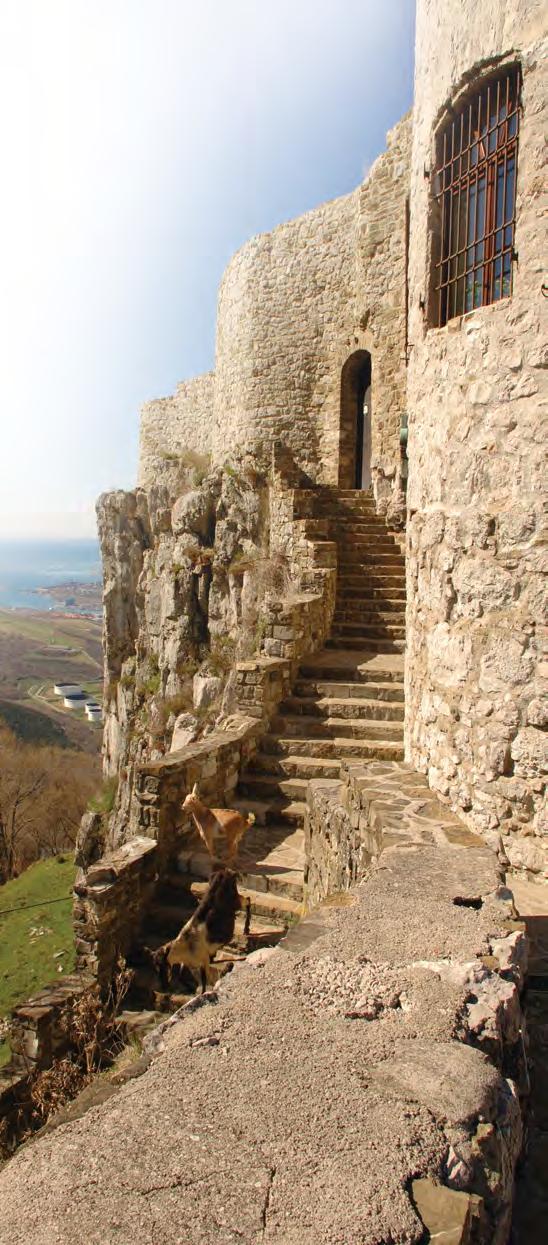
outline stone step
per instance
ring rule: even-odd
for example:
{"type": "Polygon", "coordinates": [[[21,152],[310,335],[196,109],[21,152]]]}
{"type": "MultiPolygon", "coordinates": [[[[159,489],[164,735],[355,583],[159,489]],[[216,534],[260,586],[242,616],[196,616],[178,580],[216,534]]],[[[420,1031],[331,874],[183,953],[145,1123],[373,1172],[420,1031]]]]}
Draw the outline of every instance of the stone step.
{"type": "Polygon", "coordinates": [[[313,755],[317,758],[341,760],[351,758],[366,760],[402,760],[404,755],[403,742],[392,740],[376,740],[343,736],[331,738],[305,737],[298,738],[290,736],[267,735],[262,738],[262,747],[265,752],[271,753],[275,757],[289,756],[296,757],[313,755]]]}
{"type": "Polygon", "coordinates": [[[362,649],[371,653],[382,655],[405,653],[405,639],[376,639],[363,637],[359,635],[346,636],[336,635],[326,642],[326,647],[337,649],[345,648],[354,649],[358,643],[362,649]]]}
{"type": "Polygon", "coordinates": [[[375,532],[380,532],[389,536],[394,539],[392,534],[387,527],[383,519],[373,511],[367,508],[354,511],[343,511],[332,515],[325,518],[325,511],[317,522],[329,522],[344,530],[365,529],[375,532]]]}
{"type": "Polygon", "coordinates": [[[354,622],[348,621],[334,621],[331,632],[332,638],[354,636],[358,641],[378,638],[383,639],[400,639],[405,638],[405,623],[397,621],[386,622],[379,620],[372,622],[359,620],[354,622]]]}
{"type": "Polygon", "coordinates": [[[372,656],[384,656],[404,654],[405,650],[405,641],[401,639],[369,639],[353,636],[342,636],[338,635],[326,642],[326,647],[340,650],[346,648],[350,650],[354,650],[358,642],[363,651],[368,653],[372,656]]]}
{"type": "Polygon", "coordinates": [[[403,721],[404,705],[398,701],[349,695],[341,697],[331,696],[303,696],[295,694],[282,701],[277,712],[281,715],[302,715],[319,719],[344,718],[360,719],[364,718],[386,720],[403,721]]]}
{"type": "Polygon", "coordinates": [[[342,604],[337,600],[333,621],[334,627],[340,624],[362,622],[368,624],[376,624],[381,627],[390,627],[394,625],[405,626],[405,610],[401,608],[390,611],[386,611],[377,604],[377,608],[371,608],[371,603],[355,602],[342,604]]]}
{"type": "Polygon", "coordinates": [[[272,797],[284,796],[292,800],[305,801],[309,776],[287,778],[279,774],[257,773],[246,771],[240,775],[239,786],[240,792],[253,798],[272,797]]]}
{"type": "Polygon", "coordinates": [[[383,522],[382,517],[377,514],[373,500],[368,498],[360,502],[352,504],[351,499],[339,498],[323,498],[316,496],[314,500],[314,513],[319,516],[325,515],[337,519],[343,515],[358,516],[362,514],[371,515],[383,522]]]}
{"type": "MultiPolygon", "coordinates": [[[[262,918],[266,918],[282,923],[287,926],[295,922],[302,914],[302,904],[288,896],[270,894],[240,886],[239,893],[244,901],[250,900],[251,913],[262,918]]],[[[208,884],[204,882],[194,882],[191,886],[192,893],[197,900],[201,899],[206,892],[208,884]]]]}
{"type": "Polygon", "coordinates": [[[396,702],[402,706],[404,701],[404,687],[395,683],[385,682],[369,682],[349,681],[345,682],[333,680],[311,679],[298,678],[294,685],[293,694],[298,697],[327,697],[340,700],[348,698],[358,698],[370,701],[378,700],[382,702],[396,702]]]}
{"type": "Polygon", "coordinates": [[[250,760],[246,773],[256,775],[261,775],[291,778],[305,778],[309,780],[317,777],[338,778],[340,770],[340,763],[337,759],[317,757],[312,747],[310,755],[281,755],[277,757],[275,753],[264,752],[256,753],[250,760]]]}
{"type": "Polygon", "coordinates": [[[355,566],[352,570],[339,571],[337,579],[338,591],[346,592],[347,589],[357,589],[359,592],[378,589],[391,595],[394,588],[406,592],[406,581],[405,572],[392,569],[385,570],[355,566]]]}
{"type": "Polygon", "coordinates": [[[395,613],[405,615],[406,601],[404,596],[377,595],[370,590],[363,592],[356,590],[341,592],[339,588],[336,597],[336,611],[351,612],[359,609],[376,613],[389,614],[395,613]]]}
{"type": "Polygon", "coordinates": [[[338,582],[336,603],[351,604],[359,602],[370,603],[376,603],[383,609],[389,610],[393,607],[403,608],[405,611],[406,601],[406,592],[405,587],[372,587],[364,582],[361,588],[356,586],[352,587],[343,586],[338,582]]]}
{"type": "Polygon", "coordinates": [[[399,554],[388,552],[378,552],[365,545],[363,548],[350,549],[346,548],[341,551],[339,555],[338,565],[343,574],[354,573],[354,568],[365,570],[378,568],[388,572],[390,567],[391,573],[398,572],[404,575],[405,571],[403,560],[399,554]]]}
{"type": "Polygon", "coordinates": [[[372,569],[377,565],[384,570],[390,567],[402,571],[406,569],[400,554],[386,546],[383,547],[364,542],[363,543],[345,544],[338,549],[337,565],[346,572],[354,567],[372,569]]]}
{"type": "Polygon", "coordinates": [[[271,734],[278,733],[283,736],[306,737],[342,737],[393,738],[398,739],[403,737],[403,719],[394,721],[376,718],[356,717],[329,717],[306,716],[302,713],[294,715],[287,714],[274,716],[271,723],[271,734]]]}
{"type": "MultiPolygon", "coordinates": [[[[235,865],[244,886],[253,889],[285,895],[301,901],[303,891],[304,853],[304,836],[301,829],[294,832],[286,825],[267,827],[255,827],[249,831],[240,847],[235,865]]],[[[176,875],[182,879],[179,885],[189,888],[192,880],[209,880],[211,872],[211,858],[204,852],[191,853],[186,864],[189,872],[176,875]]]]}
{"type": "Polygon", "coordinates": [[[329,534],[329,538],[335,541],[341,551],[346,547],[353,547],[360,543],[373,548],[385,548],[402,556],[400,548],[386,531],[379,527],[372,527],[367,524],[360,525],[354,524],[343,524],[333,520],[329,534]]]}
{"type": "MultiPolygon", "coordinates": [[[[206,891],[209,884],[212,861],[206,852],[193,856],[193,875],[178,872],[170,875],[169,884],[175,890],[186,896],[190,908],[189,915],[195,910],[197,899],[201,898],[206,891]],[[199,894],[195,887],[202,887],[199,894]]],[[[262,911],[256,913],[257,918],[253,924],[253,936],[265,943],[280,935],[280,926],[262,911]]],[[[289,879],[296,884],[294,891],[279,891],[281,899],[288,898],[298,903],[302,901],[303,886],[303,869],[292,871],[295,876],[289,879]]],[[[236,916],[234,937],[229,946],[239,950],[244,945],[243,934],[246,914],[245,907],[236,916]]],[[[266,891],[266,886],[251,887],[246,884],[246,877],[241,873],[242,882],[238,881],[238,890],[243,900],[246,896],[243,892],[259,890],[266,891]]],[[[155,943],[150,935],[155,932],[146,925],[145,932],[151,940],[145,944],[154,949],[162,942],[155,943]]],[[[257,877],[262,872],[253,863],[257,877]]],[[[301,831],[301,836],[304,846],[304,836],[301,831]]],[[[304,847],[303,849],[303,867],[304,869],[304,847]]],[[[278,897],[273,889],[273,894],[278,897]]]]}
{"type": "Polygon", "coordinates": [[[335,540],[341,551],[361,546],[367,548],[383,550],[393,553],[402,558],[401,551],[389,534],[380,530],[371,532],[357,530],[349,525],[343,531],[339,525],[334,525],[329,539],[335,540]]]}
{"type": "Polygon", "coordinates": [[[382,656],[372,655],[362,649],[347,652],[342,650],[338,654],[332,649],[324,649],[323,651],[304,660],[299,667],[298,678],[336,680],[342,678],[361,683],[394,683],[402,686],[404,676],[403,663],[400,658],[393,657],[383,662],[382,656]]]}
{"type": "Polygon", "coordinates": [[[290,801],[284,797],[265,800],[258,800],[244,795],[238,789],[236,797],[232,797],[232,806],[243,813],[253,813],[257,827],[278,828],[288,833],[297,828],[303,829],[306,806],[302,801],[296,800],[290,801]]]}

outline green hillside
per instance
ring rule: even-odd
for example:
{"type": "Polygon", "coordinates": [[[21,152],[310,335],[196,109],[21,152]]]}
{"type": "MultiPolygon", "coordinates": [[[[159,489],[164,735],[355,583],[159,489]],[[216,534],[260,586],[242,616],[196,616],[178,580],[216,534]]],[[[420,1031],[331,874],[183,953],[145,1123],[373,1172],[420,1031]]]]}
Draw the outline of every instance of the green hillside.
{"type": "MultiPolygon", "coordinates": [[[[72,971],[74,967],[74,950],[71,912],[72,908],[71,890],[75,875],[75,867],[71,856],[60,856],[32,864],[19,878],[0,886],[0,1017],[6,1016],[13,1005],[25,999],[53,981],[72,971]],[[48,902],[63,896],[62,902],[48,902]]],[[[0,1041],[0,1065],[9,1058],[9,1047],[0,1041]]]]}

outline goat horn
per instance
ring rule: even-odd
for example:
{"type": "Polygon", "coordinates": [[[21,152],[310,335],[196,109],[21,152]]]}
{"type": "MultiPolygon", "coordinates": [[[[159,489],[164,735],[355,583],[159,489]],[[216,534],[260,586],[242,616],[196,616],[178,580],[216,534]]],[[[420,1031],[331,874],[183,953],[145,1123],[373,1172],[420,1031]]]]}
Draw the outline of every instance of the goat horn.
{"type": "Polygon", "coordinates": [[[197,796],[198,792],[198,786],[197,782],[195,782],[192,791],[191,795],[197,796]]]}

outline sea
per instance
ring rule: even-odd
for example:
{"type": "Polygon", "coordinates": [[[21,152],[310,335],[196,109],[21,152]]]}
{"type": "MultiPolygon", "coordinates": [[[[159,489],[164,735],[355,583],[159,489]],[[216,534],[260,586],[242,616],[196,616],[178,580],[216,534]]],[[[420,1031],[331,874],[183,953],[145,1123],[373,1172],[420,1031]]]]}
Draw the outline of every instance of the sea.
{"type": "Polygon", "coordinates": [[[45,610],[62,608],[60,601],[49,595],[35,592],[36,588],[46,588],[72,581],[83,583],[95,583],[101,581],[101,567],[99,545],[94,539],[56,540],[22,540],[0,540],[0,608],[45,610]]]}

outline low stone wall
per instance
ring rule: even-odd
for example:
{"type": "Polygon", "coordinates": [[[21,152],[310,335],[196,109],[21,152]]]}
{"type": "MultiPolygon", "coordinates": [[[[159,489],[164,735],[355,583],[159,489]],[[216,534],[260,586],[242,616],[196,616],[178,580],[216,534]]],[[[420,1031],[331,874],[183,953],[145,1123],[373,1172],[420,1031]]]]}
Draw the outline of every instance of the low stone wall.
{"type": "Polygon", "coordinates": [[[0,1162],[14,1151],[20,1140],[35,1121],[36,1104],[32,1100],[32,1089],[36,1074],[51,1068],[54,1062],[67,1056],[73,1049],[73,1034],[67,1020],[76,1001],[88,991],[97,992],[97,982],[83,975],[73,974],[53,983],[12,1009],[8,1028],[12,1056],[8,1065],[0,1069],[0,1162]]]}
{"type": "Polygon", "coordinates": [[[274,714],[279,703],[288,694],[291,684],[291,662],[287,659],[259,656],[237,664],[235,696],[237,711],[261,722],[263,729],[270,716],[274,714]]]}
{"type": "Polygon", "coordinates": [[[327,523],[314,519],[314,531],[310,530],[313,511],[312,493],[298,486],[298,473],[293,473],[280,446],[274,445],[270,494],[270,556],[278,554],[286,558],[291,579],[298,589],[276,601],[270,599],[264,609],[260,652],[248,661],[238,663],[236,670],[236,705],[238,711],[260,720],[265,728],[281,700],[288,694],[301,658],[322,648],[330,633],[335,603],[337,571],[337,544],[327,539],[327,523]]]}
{"type": "Polygon", "coordinates": [[[130,816],[132,835],[123,845],[104,855],[81,874],[75,886],[74,917],[78,969],[91,975],[106,989],[111,983],[119,958],[124,956],[133,942],[160,879],[173,867],[179,853],[194,832],[190,819],[182,810],[183,799],[196,783],[205,802],[219,806],[229,805],[237,783],[240,769],[255,748],[259,723],[252,717],[236,719],[232,729],[216,733],[154,762],[146,763],[138,770],[130,816]]]}
{"type": "Polygon", "coordinates": [[[55,1060],[63,1057],[71,1047],[70,1036],[63,1022],[63,1018],[76,1000],[87,991],[96,988],[96,983],[80,975],[71,975],[46,987],[36,995],[12,1009],[10,1027],[10,1042],[12,1053],[12,1066],[26,1072],[49,1068],[55,1060]]]}
{"type": "Polygon", "coordinates": [[[237,716],[227,722],[227,730],[215,732],[180,750],[172,752],[158,761],[145,763],[138,769],[131,813],[132,825],[135,833],[148,835],[156,841],[158,849],[157,866],[161,874],[173,861],[181,844],[182,837],[190,831],[190,818],[182,810],[182,803],[186,794],[197,784],[200,796],[207,803],[222,807],[230,803],[236,787],[240,770],[256,747],[258,725],[252,716],[237,716]]]}
{"type": "Polygon", "coordinates": [[[137,932],[156,882],[158,863],[158,845],[152,838],[137,837],[108,854],[89,867],[76,882],[73,914],[78,970],[96,978],[103,989],[108,989],[114,976],[118,959],[125,954],[137,932]]]}
{"type": "MultiPolygon", "coordinates": [[[[380,763],[344,765],[341,783],[311,780],[307,793],[306,842],[308,903],[314,908],[309,920],[317,920],[321,908],[369,877],[366,888],[371,900],[376,892],[383,900],[373,914],[364,906],[363,915],[368,929],[378,920],[378,937],[391,943],[396,953],[398,983],[389,971],[375,974],[371,963],[372,988],[350,1014],[372,1021],[381,1019],[387,1008],[410,1005],[394,992],[420,974],[461,993],[462,1002],[453,1036],[484,1055],[501,1075],[500,1087],[488,1120],[478,1111],[473,1129],[468,1121],[446,1159],[442,1183],[415,1181],[412,1186],[413,1200],[431,1233],[455,1229],[454,1242],[506,1242],[510,1225],[514,1172],[521,1145],[521,1116],[518,1101],[528,1090],[521,995],[527,967],[527,943],[524,923],[517,920],[511,892],[504,886],[504,876],[495,854],[432,794],[425,778],[403,763],[380,763]],[[477,939],[474,948],[454,941],[452,929],[454,909],[482,915],[476,923],[477,939]],[[404,953],[403,921],[409,920],[415,957],[411,962],[404,953]],[[428,907],[438,910],[434,921],[426,915],[428,907]],[[459,1199],[454,1190],[467,1194],[459,1199]]],[[[434,1050],[422,1068],[413,1069],[405,1053],[386,1069],[387,1084],[416,1088],[434,1050]]],[[[452,1069],[459,1061],[454,1051],[452,1069]]]]}
{"type": "Polygon", "coordinates": [[[402,844],[450,844],[480,848],[481,840],[429,790],[427,779],[403,762],[342,763],[341,781],[314,779],[309,782],[305,826],[306,854],[306,892],[308,907],[320,902],[330,893],[348,888],[363,877],[371,861],[388,848],[402,844]]]}

